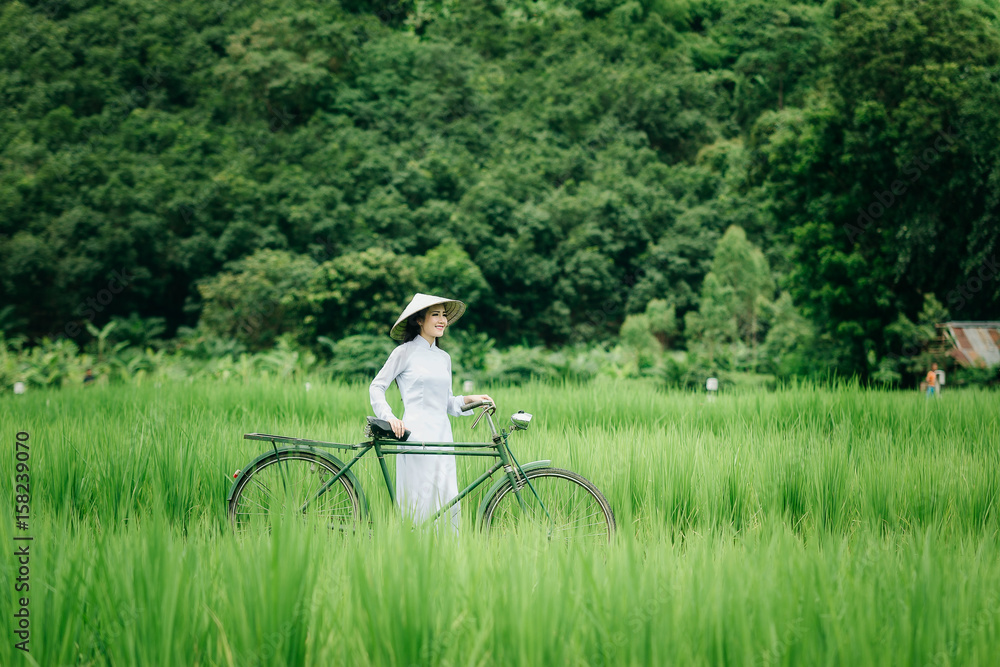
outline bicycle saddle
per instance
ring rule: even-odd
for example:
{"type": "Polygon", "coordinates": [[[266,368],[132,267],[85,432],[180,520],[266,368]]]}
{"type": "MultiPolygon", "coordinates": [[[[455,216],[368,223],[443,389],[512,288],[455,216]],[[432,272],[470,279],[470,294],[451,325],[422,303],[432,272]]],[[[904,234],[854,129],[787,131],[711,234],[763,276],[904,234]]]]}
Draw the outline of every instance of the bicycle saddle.
{"type": "Polygon", "coordinates": [[[405,429],[402,438],[397,438],[394,433],[389,422],[372,416],[367,416],[367,425],[365,431],[366,435],[379,439],[390,439],[404,441],[408,439],[411,433],[410,429],[405,429]]]}

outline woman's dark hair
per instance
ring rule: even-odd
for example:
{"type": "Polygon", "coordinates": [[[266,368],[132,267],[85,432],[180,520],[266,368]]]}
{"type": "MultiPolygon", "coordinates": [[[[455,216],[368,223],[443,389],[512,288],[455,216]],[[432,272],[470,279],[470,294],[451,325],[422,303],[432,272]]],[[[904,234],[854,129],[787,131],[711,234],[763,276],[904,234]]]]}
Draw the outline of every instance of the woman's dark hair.
{"type": "MultiPolygon", "coordinates": [[[[403,343],[409,342],[419,335],[421,327],[417,320],[426,318],[430,306],[410,316],[406,321],[403,343]]],[[[441,336],[435,339],[435,344],[442,349],[440,344],[441,336]]]]}

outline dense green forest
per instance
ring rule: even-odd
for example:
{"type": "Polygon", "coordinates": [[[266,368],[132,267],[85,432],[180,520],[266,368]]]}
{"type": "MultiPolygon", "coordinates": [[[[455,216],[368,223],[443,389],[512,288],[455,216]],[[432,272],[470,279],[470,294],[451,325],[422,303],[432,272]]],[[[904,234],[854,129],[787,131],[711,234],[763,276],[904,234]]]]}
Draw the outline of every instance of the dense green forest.
{"type": "Polygon", "coordinates": [[[1000,293],[996,255],[1000,190],[1000,23],[995,2],[960,0],[801,3],[776,0],[381,1],[235,0],[4,2],[0,16],[0,331],[29,345],[64,335],[82,345],[114,318],[169,338],[235,340],[247,350],[266,350],[284,335],[319,353],[352,335],[384,336],[401,307],[417,289],[454,296],[471,304],[460,328],[497,346],[594,344],[622,338],[635,348],[686,349],[706,367],[790,375],[822,372],[896,378],[910,371],[936,320],[997,319],[1000,293]]]}

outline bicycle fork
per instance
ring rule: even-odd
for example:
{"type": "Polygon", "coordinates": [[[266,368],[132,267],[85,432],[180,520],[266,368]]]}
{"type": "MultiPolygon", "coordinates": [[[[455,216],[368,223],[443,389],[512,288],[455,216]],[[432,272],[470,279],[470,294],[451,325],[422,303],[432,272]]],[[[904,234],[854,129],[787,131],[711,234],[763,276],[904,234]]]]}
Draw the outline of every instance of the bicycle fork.
{"type": "Polygon", "coordinates": [[[471,427],[473,431],[481,419],[485,416],[491,432],[493,442],[500,458],[504,470],[511,485],[521,510],[527,515],[528,513],[527,507],[519,491],[524,485],[520,480],[526,482],[548,517],[548,512],[543,503],[531,484],[523,470],[514,457],[507,444],[508,432],[504,429],[498,431],[492,417],[495,406],[491,409],[484,409],[471,427]]]}
{"type": "Polygon", "coordinates": [[[551,525],[552,518],[535,488],[507,445],[505,436],[501,442],[497,441],[497,448],[506,474],[511,484],[516,498],[523,512],[527,515],[528,510],[520,492],[523,487],[527,485],[543,510],[551,525]]]}

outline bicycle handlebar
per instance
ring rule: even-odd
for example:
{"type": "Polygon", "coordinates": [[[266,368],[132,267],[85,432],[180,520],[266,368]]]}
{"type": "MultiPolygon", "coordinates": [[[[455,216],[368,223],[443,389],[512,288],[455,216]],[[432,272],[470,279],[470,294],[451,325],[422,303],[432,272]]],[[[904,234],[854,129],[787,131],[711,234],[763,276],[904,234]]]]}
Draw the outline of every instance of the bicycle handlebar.
{"type": "Polygon", "coordinates": [[[476,401],[476,402],[465,404],[461,407],[461,411],[466,412],[477,408],[483,405],[494,405],[488,401],[476,401]]]}

